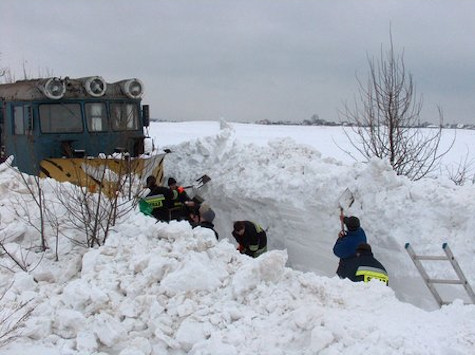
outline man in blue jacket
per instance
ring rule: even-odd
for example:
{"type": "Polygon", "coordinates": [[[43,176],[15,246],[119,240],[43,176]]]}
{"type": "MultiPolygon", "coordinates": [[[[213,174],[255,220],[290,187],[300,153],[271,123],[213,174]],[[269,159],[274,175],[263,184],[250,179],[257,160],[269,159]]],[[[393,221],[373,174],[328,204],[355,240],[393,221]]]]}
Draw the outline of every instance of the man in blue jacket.
{"type": "Polygon", "coordinates": [[[341,216],[343,222],[347,229],[347,231],[342,230],[339,234],[338,238],[333,248],[333,251],[336,256],[340,258],[339,267],[338,265],[337,274],[340,278],[344,278],[346,276],[345,267],[345,262],[350,259],[356,256],[356,250],[359,245],[363,243],[367,243],[367,239],[364,231],[360,225],[360,220],[356,217],[352,216],[348,217],[341,216]]]}

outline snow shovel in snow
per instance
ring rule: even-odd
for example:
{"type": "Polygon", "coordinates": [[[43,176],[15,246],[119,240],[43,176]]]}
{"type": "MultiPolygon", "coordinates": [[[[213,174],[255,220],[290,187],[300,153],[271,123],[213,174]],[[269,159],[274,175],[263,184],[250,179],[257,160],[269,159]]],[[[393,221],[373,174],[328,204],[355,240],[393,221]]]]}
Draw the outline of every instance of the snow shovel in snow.
{"type": "Polygon", "coordinates": [[[192,185],[182,187],[185,189],[194,188],[200,188],[202,187],[212,179],[207,175],[206,174],[202,176],[195,180],[195,183],[192,185]]]}
{"type": "Polygon", "coordinates": [[[340,209],[340,213],[341,225],[342,231],[344,231],[344,221],[343,223],[344,210],[350,208],[353,203],[354,203],[355,199],[353,194],[349,188],[346,188],[345,190],[340,196],[338,200],[338,204],[340,209]]]}

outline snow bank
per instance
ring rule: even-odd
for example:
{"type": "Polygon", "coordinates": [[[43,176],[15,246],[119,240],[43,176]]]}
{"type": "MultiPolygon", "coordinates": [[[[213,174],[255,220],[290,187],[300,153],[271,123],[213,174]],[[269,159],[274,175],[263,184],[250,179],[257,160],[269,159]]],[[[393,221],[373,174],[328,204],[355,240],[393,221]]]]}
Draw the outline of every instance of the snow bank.
{"type": "MultiPolygon", "coordinates": [[[[2,354],[85,354],[96,353],[119,354],[310,354],[364,354],[368,353],[467,354],[474,350],[475,307],[458,300],[438,310],[402,246],[409,240],[417,249],[440,248],[439,244],[447,240],[472,284],[475,269],[473,237],[474,187],[455,187],[445,181],[426,181],[415,183],[394,175],[387,165],[375,160],[366,165],[348,165],[322,155],[312,147],[299,145],[290,139],[276,139],[267,146],[242,144],[229,124],[215,136],[202,138],[178,145],[166,161],[166,170],[181,182],[188,182],[205,173],[213,178],[200,192],[217,212],[216,224],[221,238],[217,242],[211,229],[192,228],[185,222],[160,223],[135,211],[120,219],[103,247],[87,249],[72,245],[68,239],[60,237],[60,259],[56,262],[53,248],[42,254],[34,248],[28,255],[31,268],[29,273],[19,271],[5,255],[1,255],[0,286],[6,292],[0,303],[4,313],[29,300],[33,308],[20,337],[2,349],[2,354]],[[356,202],[347,213],[359,216],[377,256],[389,270],[390,288],[376,281],[366,284],[341,280],[334,276],[337,260],[330,252],[340,227],[336,199],[347,186],[355,194],[356,202]],[[268,228],[270,251],[255,260],[239,254],[229,237],[233,219],[257,220],[268,228]],[[419,309],[407,301],[431,310],[419,309]]],[[[19,255],[26,250],[17,245],[38,245],[38,233],[25,222],[27,216],[34,219],[37,215],[25,189],[11,169],[0,172],[0,219],[4,245],[19,255]],[[18,200],[29,208],[21,209],[18,200]]],[[[69,236],[80,238],[81,230],[67,230],[69,236]]],[[[53,233],[48,243],[52,247],[55,241],[53,233]]],[[[59,212],[60,223],[67,217],[59,212]]]]}
{"type": "MultiPolygon", "coordinates": [[[[221,236],[231,238],[232,220],[254,219],[268,229],[270,248],[287,250],[289,257],[288,265],[296,269],[315,272],[320,275],[334,276],[338,261],[331,251],[340,227],[338,199],[347,187],[355,195],[355,202],[345,214],[359,217],[375,254],[388,269],[392,286],[398,298],[428,309],[435,309],[436,305],[404,247],[408,241],[419,254],[444,255],[441,245],[447,241],[471,284],[475,284],[474,238],[475,222],[475,190],[472,185],[458,187],[444,177],[413,182],[402,176],[397,176],[386,162],[376,159],[366,163],[345,164],[331,157],[325,157],[313,147],[302,145],[287,137],[270,140],[267,145],[243,144],[230,124],[225,124],[216,136],[204,137],[178,145],[166,162],[166,170],[182,181],[189,181],[205,172],[212,178],[205,191],[198,191],[218,211],[215,223],[221,236]]],[[[455,278],[455,273],[448,262],[436,267],[431,275],[443,278],[455,278]]],[[[446,286],[449,299],[459,297],[468,301],[465,291],[460,287],[446,286]]],[[[264,129],[250,124],[248,129],[264,129]]],[[[345,138],[336,136],[337,141],[345,138]]]]}

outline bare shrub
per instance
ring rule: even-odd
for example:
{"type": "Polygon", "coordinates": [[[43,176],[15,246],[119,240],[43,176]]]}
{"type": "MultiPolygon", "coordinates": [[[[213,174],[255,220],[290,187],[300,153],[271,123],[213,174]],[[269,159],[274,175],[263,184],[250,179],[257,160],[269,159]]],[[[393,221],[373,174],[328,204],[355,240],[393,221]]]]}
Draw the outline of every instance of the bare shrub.
{"type": "Polygon", "coordinates": [[[449,179],[459,186],[464,185],[467,181],[473,184],[475,183],[475,176],[474,167],[475,163],[474,159],[470,159],[468,151],[465,156],[459,160],[458,164],[446,167],[449,177],[449,179]]]}
{"type": "MultiPolygon", "coordinates": [[[[24,188],[24,192],[16,195],[16,200],[11,207],[17,217],[39,233],[39,244],[27,246],[21,237],[4,233],[0,241],[0,253],[14,263],[0,263],[14,273],[15,266],[24,271],[31,271],[41,260],[46,250],[50,248],[47,242],[52,240],[51,236],[54,236],[55,245],[54,250],[56,260],[59,260],[58,248],[60,237],[64,237],[81,246],[92,247],[104,244],[111,228],[115,225],[117,219],[125,215],[136,206],[137,202],[136,196],[140,188],[136,175],[126,170],[116,173],[103,169],[99,169],[95,176],[90,178],[92,184],[86,183],[82,186],[50,180],[24,174],[10,166],[17,176],[19,181],[24,188]],[[84,239],[72,238],[67,229],[79,230],[84,239]],[[45,184],[47,184],[51,193],[45,194],[45,184]],[[31,257],[30,253],[33,249],[36,253],[31,257]],[[98,190],[90,188],[98,185],[98,190]]],[[[79,175],[82,170],[79,166],[76,174],[79,175]]],[[[77,181],[84,178],[77,176],[77,181]]]]}
{"type": "Polygon", "coordinates": [[[439,123],[437,128],[422,130],[420,116],[423,101],[417,97],[412,75],[406,71],[403,54],[395,54],[391,32],[390,34],[390,48],[385,54],[381,48],[380,60],[368,59],[369,67],[368,81],[364,83],[357,78],[359,90],[352,106],[345,104],[343,109],[340,113],[340,120],[349,125],[349,129],[356,133],[356,139],[345,130],[346,136],[354,148],[366,159],[374,157],[387,160],[398,175],[404,175],[413,180],[418,180],[435,170],[440,164],[440,159],[450,150],[453,145],[455,138],[447,149],[441,150],[440,144],[442,133],[443,114],[439,107],[439,123]]]}
{"type": "Polygon", "coordinates": [[[42,252],[47,249],[46,235],[45,228],[46,228],[45,219],[46,215],[50,214],[48,210],[43,189],[41,183],[39,176],[31,176],[23,174],[17,170],[16,170],[22,184],[29,192],[28,197],[32,199],[33,204],[36,206],[39,213],[39,218],[35,221],[34,221],[30,211],[31,203],[23,200],[23,203],[17,203],[14,208],[18,217],[24,219],[27,223],[38,231],[40,235],[40,241],[42,252]],[[20,209],[24,213],[18,213],[20,209]]]}
{"type": "MultiPolygon", "coordinates": [[[[57,184],[55,194],[59,202],[66,210],[66,214],[69,226],[83,232],[85,237],[83,240],[73,240],[77,244],[89,247],[99,246],[104,244],[112,227],[116,224],[117,220],[125,215],[135,208],[137,201],[137,197],[139,187],[137,177],[133,172],[125,170],[117,172],[113,172],[105,168],[105,164],[96,170],[93,178],[87,177],[87,179],[91,179],[90,184],[86,181],[82,186],[65,184],[57,184]],[[97,190],[91,186],[98,187],[97,190]]],[[[79,178],[80,172],[78,167],[77,173],[79,178]]]]}
{"type": "MultiPolygon", "coordinates": [[[[14,82],[14,77],[9,67],[0,67],[0,83],[10,83],[14,82]]],[[[0,53],[0,60],[1,58],[1,51],[0,53]]]]}
{"type": "Polygon", "coordinates": [[[18,178],[16,179],[25,190],[21,193],[16,194],[8,208],[12,210],[17,219],[23,221],[29,227],[38,232],[40,237],[37,242],[26,237],[29,233],[28,229],[26,230],[17,229],[16,224],[9,222],[4,223],[0,220],[1,235],[0,240],[0,246],[1,256],[7,257],[7,260],[2,260],[0,266],[9,270],[13,273],[17,267],[26,272],[30,271],[37,267],[41,261],[47,248],[46,235],[52,231],[48,228],[47,217],[49,214],[40,180],[38,177],[25,175],[9,165],[9,161],[5,162],[18,178]],[[14,263],[7,263],[8,260],[14,263]]]}

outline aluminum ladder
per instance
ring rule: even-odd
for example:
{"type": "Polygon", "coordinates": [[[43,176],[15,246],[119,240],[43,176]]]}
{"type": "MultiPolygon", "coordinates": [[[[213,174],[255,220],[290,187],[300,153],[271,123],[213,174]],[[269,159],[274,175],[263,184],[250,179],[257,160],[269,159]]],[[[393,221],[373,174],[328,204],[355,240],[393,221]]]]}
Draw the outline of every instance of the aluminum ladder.
{"type": "Polygon", "coordinates": [[[442,243],[442,248],[446,255],[444,256],[430,256],[416,255],[410,243],[406,243],[405,248],[421,275],[425,283],[436,300],[440,307],[445,304],[451,303],[443,301],[434,284],[456,284],[463,285],[470,299],[472,304],[475,304],[475,293],[468,282],[447,243],[442,243]],[[445,260],[450,262],[458,278],[459,279],[436,279],[430,278],[420,260],[431,261],[436,261],[445,260]]]}

